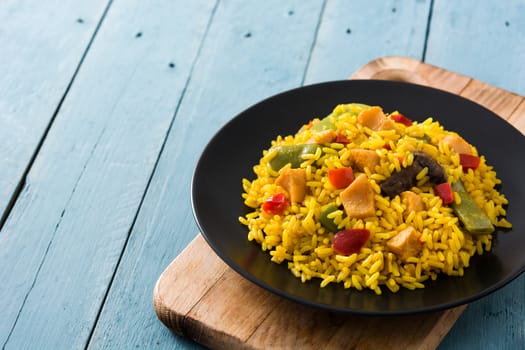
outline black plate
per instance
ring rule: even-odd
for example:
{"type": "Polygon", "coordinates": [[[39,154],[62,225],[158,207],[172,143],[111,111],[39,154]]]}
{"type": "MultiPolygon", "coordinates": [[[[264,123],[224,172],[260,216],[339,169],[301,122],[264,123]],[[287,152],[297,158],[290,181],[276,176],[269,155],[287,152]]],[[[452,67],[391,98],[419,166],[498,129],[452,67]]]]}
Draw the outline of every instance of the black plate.
{"type": "Polygon", "coordinates": [[[377,315],[396,315],[441,310],[467,303],[491,293],[519,276],[525,269],[525,161],[525,137],[508,123],[490,111],[468,100],[443,91],[422,86],[398,82],[366,80],[345,80],[307,86],[288,91],[269,98],[249,108],[228,122],[211,140],[204,150],[194,172],[192,186],[192,204],[195,218],[204,237],[217,254],[232,268],[252,282],[279,295],[307,305],[338,312],[377,315]],[[333,283],[321,289],[318,278],[303,284],[288,271],[285,263],[279,265],[271,262],[269,254],[260,250],[257,244],[247,241],[247,228],[238,223],[238,217],[247,212],[242,200],[241,178],[254,179],[252,168],[276,136],[296,133],[300,126],[315,117],[325,117],[338,104],[352,102],[379,105],[387,112],[398,110],[414,120],[422,121],[430,116],[439,121],[446,129],[458,132],[478,148],[479,152],[485,155],[489,164],[493,165],[503,183],[501,190],[510,201],[507,218],[514,226],[509,232],[496,232],[492,252],[471,258],[471,263],[462,278],[441,276],[423,289],[411,291],[402,288],[397,294],[383,287],[383,294],[379,296],[370,291],[345,290],[342,285],[333,283]]]}

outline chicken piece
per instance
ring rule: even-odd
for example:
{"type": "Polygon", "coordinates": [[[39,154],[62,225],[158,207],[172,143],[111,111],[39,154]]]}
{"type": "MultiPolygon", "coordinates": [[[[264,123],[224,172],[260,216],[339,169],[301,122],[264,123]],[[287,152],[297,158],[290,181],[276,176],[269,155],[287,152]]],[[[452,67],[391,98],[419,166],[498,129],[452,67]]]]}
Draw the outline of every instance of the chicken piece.
{"type": "Polygon", "coordinates": [[[275,184],[280,186],[287,191],[290,197],[291,202],[302,202],[305,196],[306,188],[306,173],[305,169],[299,168],[297,169],[286,169],[282,170],[278,178],[276,179],[275,184]]]}
{"type": "Polygon", "coordinates": [[[409,257],[413,257],[417,256],[424,246],[420,240],[421,235],[413,226],[408,226],[407,228],[401,231],[389,240],[386,244],[389,249],[400,257],[402,261],[406,261],[409,257]]]}
{"type": "Polygon", "coordinates": [[[375,131],[379,131],[386,130],[391,130],[395,129],[395,122],[389,118],[385,117],[382,122],[378,130],[375,131]]]}
{"type": "Polygon", "coordinates": [[[374,172],[375,168],[380,162],[380,158],[376,152],[372,150],[358,149],[350,149],[351,159],[358,170],[363,171],[366,166],[372,172],[374,172]]]}
{"type": "Polygon", "coordinates": [[[422,199],[417,193],[410,191],[405,191],[401,193],[401,201],[405,204],[406,208],[405,213],[403,214],[407,215],[411,212],[415,212],[424,210],[424,204],[422,199]]]}
{"type": "Polygon", "coordinates": [[[308,140],[308,143],[325,144],[327,144],[332,142],[336,139],[337,135],[336,131],[332,129],[328,129],[321,131],[317,132],[313,135],[311,139],[308,140]]]}
{"type": "Polygon", "coordinates": [[[369,128],[374,131],[389,130],[395,129],[395,123],[392,119],[387,118],[380,107],[374,106],[361,112],[358,116],[358,120],[360,124],[369,128]]]}
{"type": "Polygon", "coordinates": [[[454,151],[459,154],[466,154],[473,155],[473,153],[472,146],[466,141],[463,138],[456,134],[449,134],[444,137],[441,141],[443,143],[448,145],[448,147],[454,151]]]}
{"type": "Polygon", "coordinates": [[[374,192],[365,174],[361,174],[344,190],[340,194],[340,198],[346,213],[349,218],[355,218],[359,219],[369,217],[375,215],[375,211],[374,192]]]}

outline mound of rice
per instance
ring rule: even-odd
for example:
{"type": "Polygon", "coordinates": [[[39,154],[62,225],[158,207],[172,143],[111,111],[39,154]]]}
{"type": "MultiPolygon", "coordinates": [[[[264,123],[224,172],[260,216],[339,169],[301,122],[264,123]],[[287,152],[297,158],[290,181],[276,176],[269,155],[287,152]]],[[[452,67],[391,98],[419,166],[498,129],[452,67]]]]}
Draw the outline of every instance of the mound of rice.
{"type": "MultiPolygon", "coordinates": [[[[274,182],[281,171],[290,167],[290,163],[276,172],[269,164],[276,154],[275,146],[306,144],[316,135],[312,128],[320,119],[315,119],[302,126],[295,135],[278,136],[262,154],[260,161],[253,169],[256,176],[254,180],[242,179],[244,204],[254,210],[238,220],[249,228],[248,240],[257,242],[263,251],[268,251],[274,263],[286,263],[293,275],[305,282],[315,278],[320,279],[320,288],[333,282],[340,283],[346,288],[369,289],[380,295],[385,286],[392,292],[396,292],[402,287],[410,289],[423,288],[425,281],[434,280],[441,274],[462,276],[472,256],[491,250],[492,234],[472,235],[465,230],[451,208],[443,203],[424,171],[418,174],[418,184],[410,190],[419,195],[423,202],[425,210],[406,212],[406,206],[398,194],[392,198],[382,195],[380,184],[394,173],[411,165],[414,159],[412,151],[422,151],[433,157],[443,168],[450,183],[461,180],[468,193],[496,227],[510,228],[511,224],[505,219],[507,199],[496,189],[501,182],[493,169],[473,146],[473,153],[480,158],[480,165],[474,170],[464,171],[460,163],[459,155],[440,141],[447,135],[453,134],[431,118],[408,125],[396,122],[393,129],[375,131],[361,124],[358,119],[359,114],[370,107],[359,104],[343,104],[337,106],[328,117],[348,142],[332,142],[324,144],[313,154],[303,155],[300,167],[306,172],[306,194],[301,202],[290,202],[283,214],[272,215],[262,210],[263,203],[277,193],[287,192],[274,182]],[[344,212],[339,194],[344,190],[336,189],[330,182],[327,176],[329,169],[352,167],[356,176],[364,172],[374,192],[375,215],[364,218],[349,218],[344,212]],[[367,242],[357,253],[342,255],[334,250],[334,233],[327,230],[318,219],[329,204],[339,207],[330,216],[338,229],[365,228],[371,233],[367,242]],[[403,259],[386,245],[390,239],[409,226],[419,231],[422,248],[416,255],[403,259]],[[379,164],[373,169],[356,170],[351,159],[351,149],[373,150],[379,157],[379,164]]],[[[455,202],[460,200],[455,193],[455,202]]]]}

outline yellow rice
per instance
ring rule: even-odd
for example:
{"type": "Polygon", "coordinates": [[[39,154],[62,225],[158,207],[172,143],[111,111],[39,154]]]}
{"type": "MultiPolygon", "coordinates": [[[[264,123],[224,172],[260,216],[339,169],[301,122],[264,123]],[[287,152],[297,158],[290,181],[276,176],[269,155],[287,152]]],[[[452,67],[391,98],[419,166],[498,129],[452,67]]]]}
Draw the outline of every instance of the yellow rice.
{"type": "Polygon", "coordinates": [[[332,114],[337,117],[336,126],[351,142],[347,144],[334,143],[317,150],[316,154],[303,156],[301,167],[306,170],[307,194],[302,203],[292,203],[282,215],[270,215],[261,211],[261,206],[271,196],[284,190],[274,183],[277,173],[269,167],[269,162],[277,153],[270,148],[279,145],[305,144],[313,135],[307,124],[294,135],[279,136],[271,142],[271,147],[263,152],[259,163],[252,168],[256,176],[254,180],[242,179],[244,203],[254,210],[238,220],[249,228],[247,239],[258,243],[262,249],[269,252],[272,261],[276,263],[286,263],[291,273],[304,282],[317,278],[321,287],[334,283],[340,283],[346,288],[362,289],[367,288],[380,295],[385,287],[392,292],[397,292],[401,287],[409,289],[423,288],[426,280],[435,280],[440,273],[452,276],[463,276],[472,256],[491,249],[492,234],[472,235],[463,230],[451,208],[442,204],[441,199],[434,194],[432,184],[427,181],[426,168],[417,175],[418,187],[411,189],[420,195],[427,210],[414,212],[404,217],[405,206],[398,195],[392,198],[382,196],[379,183],[395,172],[412,164],[414,150],[421,150],[434,157],[445,170],[449,182],[462,181],[467,191],[485,212],[494,226],[508,228],[512,225],[504,218],[507,199],[495,188],[501,183],[492,167],[487,164],[485,158],[473,147],[474,153],[482,158],[477,170],[462,171],[458,154],[438,142],[444,135],[454,133],[444,129],[439,122],[429,118],[422,122],[414,122],[410,127],[395,122],[395,130],[383,131],[373,131],[359,124],[352,104],[337,105],[332,114]],[[319,221],[320,214],[329,203],[342,204],[338,194],[343,190],[334,188],[327,179],[328,169],[350,167],[350,150],[354,148],[374,150],[380,158],[380,164],[374,169],[365,168],[365,173],[375,193],[376,215],[365,219],[349,219],[340,209],[333,212],[330,217],[341,230],[349,228],[367,228],[370,232],[370,237],[365,246],[357,253],[346,256],[338,254],[333,249],[333,233],[327,231],[319,221]],[[403,261],[386,247],[386,242],[409,225],[421,233],[423,248],[419,254],[403,261]],[[430,143],[422,140],[423,135],[430,137],[430,143]]]}

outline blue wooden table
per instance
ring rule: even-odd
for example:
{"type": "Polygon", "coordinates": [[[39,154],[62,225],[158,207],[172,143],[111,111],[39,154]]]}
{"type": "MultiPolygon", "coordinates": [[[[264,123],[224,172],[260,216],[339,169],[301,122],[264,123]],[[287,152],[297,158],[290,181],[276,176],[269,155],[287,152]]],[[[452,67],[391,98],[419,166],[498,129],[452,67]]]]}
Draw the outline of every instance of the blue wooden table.
{"type": "MultiPolygon", "coordinates": [[[[345,78],[375,57],[395,55],[415,58],[520,94],[525,95],[525,1],[460,1],[445,0],[385,1],[376,0],[322,1],[159,0],[155,1],[121,0],[62,1],[5,0],[0,3],[0,348],[8,349],[174,349],[200,348],[197,344],[171,333],[156,317],[151,302],[154,283],[162,272],[198,232],[190,209],[190,181],[195,162],[207,141],[225,122],[250,105],[270,95],[305,84],[345,78]]],[[[470,305],[441,344],[440,349],[516,349],[525,347],[525,275],[502,289],[470,305]]]]}

